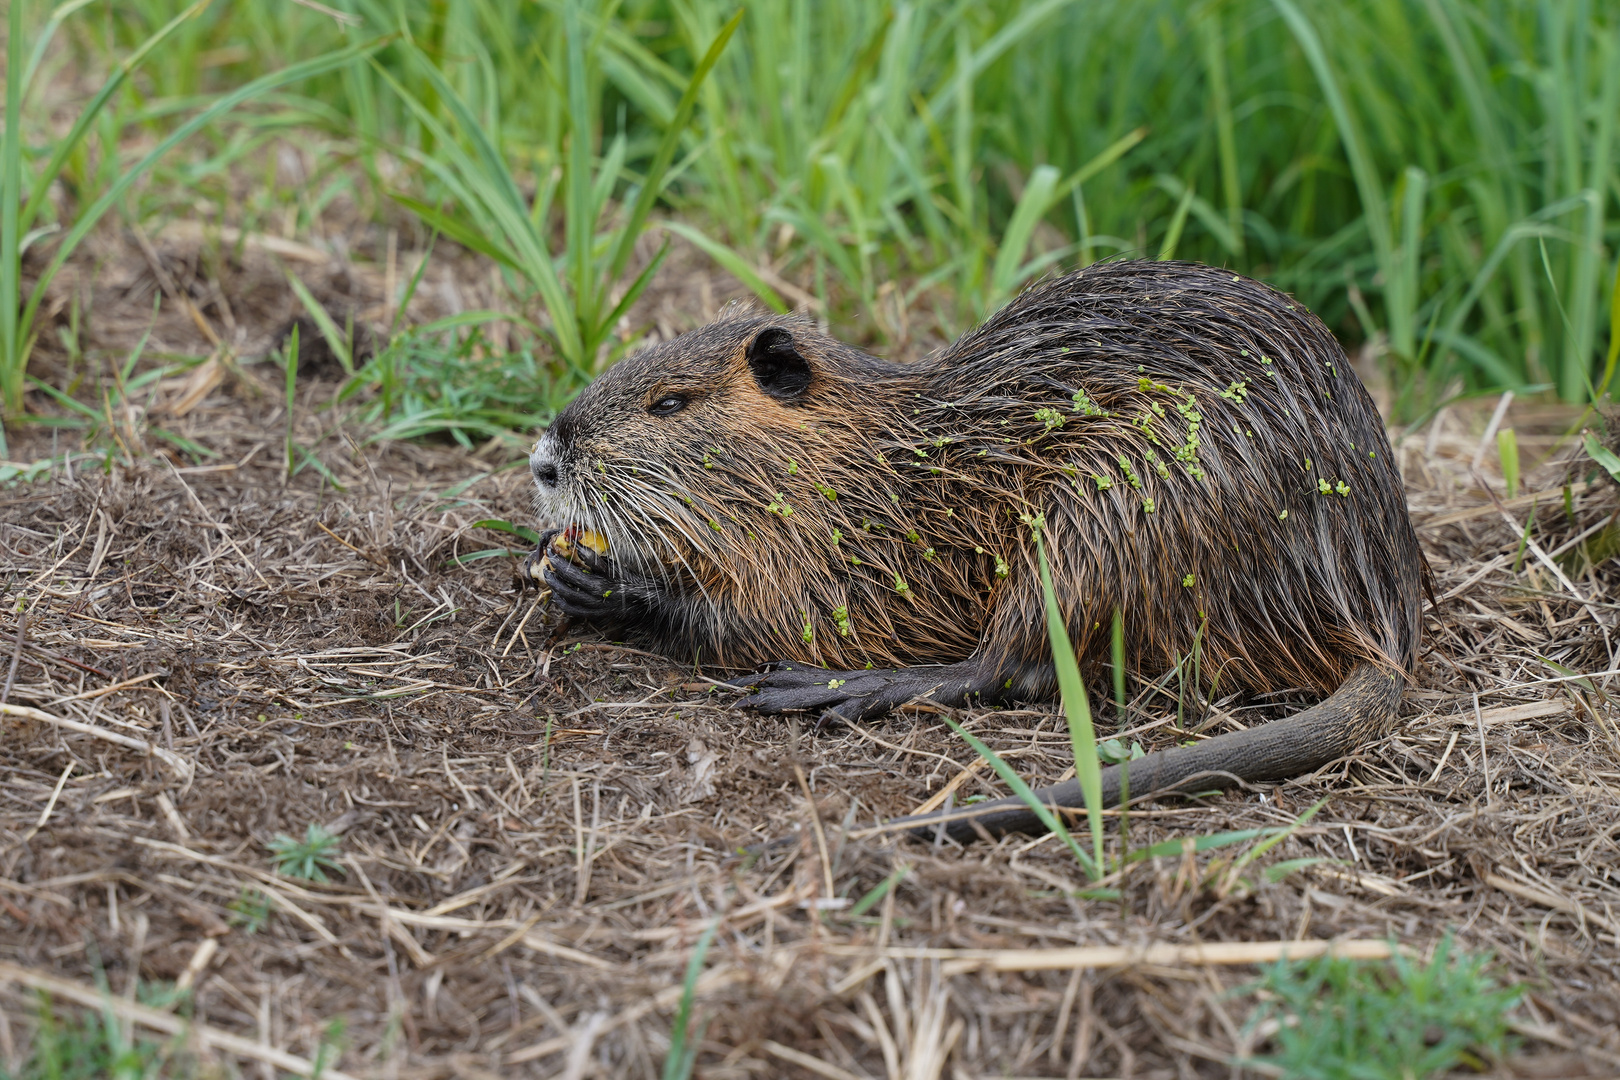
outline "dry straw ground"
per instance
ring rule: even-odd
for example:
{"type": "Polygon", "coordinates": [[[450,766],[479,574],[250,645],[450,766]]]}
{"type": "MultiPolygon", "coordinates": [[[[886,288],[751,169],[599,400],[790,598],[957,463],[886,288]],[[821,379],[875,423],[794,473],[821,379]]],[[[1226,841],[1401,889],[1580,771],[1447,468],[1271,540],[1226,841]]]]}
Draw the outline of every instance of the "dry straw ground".
{"type": "MultiPolygon", "coordinates": [[[[331,434],[333,380],[307,376],[295,425],[342,486],[282,470],[283,415],[269,368],[228,364],[160,391],[139,409],[221,456],[199,468],[140,438],[140,414],[118,417],[131,458],[106,470],[93,460],[0,493],[5,703],[0,739],[0,1053],[15,1066],[29,1047],[40,987],[65,1011],[110,987],[114,1010],[150,1038],[182,1030],[205,1064],[264,1077],[308,1067],[335,1017],[344,1023],[332,1076],[658,1076],[685,967],[704,928],[719,926],[698,987],[700,1077],[1228,1076],[1228,1061],[1257,1047],[1246,1026],[1253,966],[1202,963],[1197,944],[1354,939],[1431,950],[1449,928],[1464,948],[1494,953],[1500,978],[1526,983],[1510,1076],[1620,1073],[1620,726],[1607,675],[1558,682],[1558,668],[1609,672],[1620,635],[1620,574],[1611,558],[1620,493],[1570,464],[1566,414],[1510,409],[1539,499],[1491,503],[1496,453],[1478,453],[1489,412],[1453,411],[1399,445],[1412,508],[1437,578],[1422,672],[1395,736],[1309,778],[1130,814],[1131,845],[1285,823],[1326,795],[1323,811],[1262,859],[1327,858],[1274,884],[1232,880],[1231,849],[1144,861],[1123,877],[1121,902],[1074,900],[1080,871],[1052,839],[1015,838],[965,849],[849,832],[939,797],[999,793],[997,783],[924,705],[877,724],[812,735],[800,724],[737,712],[700,672],[589,636],[563,635],[512,586],[510,561],[450,562],[496,542],[472,523],[527,515],[526,476],[509,449],[366,444],[331,434]],[[314,822],[340,835],[340,871],[325,885],[276,875],[266,844],[314,822]],[[141,1004],[141,988],[169,979],[192,989],[190,1019],[141,1004]],[[1116,947],[1131,963],[1078,968],[1073,946],[1116,947]],[[899,885],[859,918],[843,905],[900,871],[899,885]],[[781,833],[801,839],[749,865],[733,852],[781,833]]],[[[145,329],[154,290],[170,290],[155,336],[161,348],[205,350],[201,322],[249,355],[266,347],[296,311],[272,257],[294,267],[329,306],[375,319],[389,272],[381,243],[294,248],[256,241],[219,260],[186,234],[111,237],[80,265],[96,289],[91,346],[123,350],[145,329]]],[[[1050,782],[1070,766],[1066,729],[1049,706],[956,715],[1027,775],[1050,782]]],[[[666,330],[696,321],[727,289],[684,266],[644,303],[666,330]]],[[[488,268],[436,264],[423,294],[428,307],[476,303],[488,268]]],[[[1184,738],[1164,697],[1142,699],[1129,727],[1149,747],[1184,738]]],[[[1262,715],[1229,703],[1207,717],[1208,733],[1262,715]]],[[[49,436],[14,438],[13,457],[47,454],[49,436]]]]}

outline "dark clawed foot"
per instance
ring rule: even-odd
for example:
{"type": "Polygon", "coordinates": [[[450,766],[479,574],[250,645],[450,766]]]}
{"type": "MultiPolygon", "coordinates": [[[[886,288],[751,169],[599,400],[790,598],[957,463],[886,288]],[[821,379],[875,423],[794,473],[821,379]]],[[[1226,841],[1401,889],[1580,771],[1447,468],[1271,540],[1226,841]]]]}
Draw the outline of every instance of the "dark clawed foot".
{"type": "Polygon", "coordinates": [[[853,671],[843,671],[821,668],[795,661],[776,661],[763,666],[760,671],[731,681],[732,686],[766,689],[794,689],[818,686],[824,687],[835,680],[846,682],[853,679],[894,672],[869,670],[853,671]]]}
{"type": "MultiPolygon", "coordinates": [[[[543,569],[545,582],[552,589],[552,602],[568,615],[578,617],[599,626],[609,626],[622,623],[630,616],[632,608],[630,593],[625,583],[601,572],[584,569],[552,552],[543,569]]],[[[605,560],[598,560],[596,566],[604,570],[608,568],[605,560]]]]}
{"type": "Polygon", "coordinates": [[[796,711],[823,710],[815,729],[818,733],[830,725],[862,721],[881,716],[917,697],[930,695],[941,686],[944,669],[937,668],[836,671],[795,663],[783,663],[772,669],[735,682],[755,691],[736,704],[768,714],[796,711]]]}

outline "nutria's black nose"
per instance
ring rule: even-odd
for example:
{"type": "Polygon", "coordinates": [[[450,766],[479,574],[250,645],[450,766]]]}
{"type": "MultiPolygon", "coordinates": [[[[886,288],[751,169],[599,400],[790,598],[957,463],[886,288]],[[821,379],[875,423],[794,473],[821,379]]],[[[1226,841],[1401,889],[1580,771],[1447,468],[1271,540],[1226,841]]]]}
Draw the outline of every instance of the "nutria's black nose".
{"type": "Polygon", "coordinates": [[[559,473],[555,461],[535,461],[532,466],[532,472],[537,482],[547,488],[555,488],[559,480],[559,473]]]}

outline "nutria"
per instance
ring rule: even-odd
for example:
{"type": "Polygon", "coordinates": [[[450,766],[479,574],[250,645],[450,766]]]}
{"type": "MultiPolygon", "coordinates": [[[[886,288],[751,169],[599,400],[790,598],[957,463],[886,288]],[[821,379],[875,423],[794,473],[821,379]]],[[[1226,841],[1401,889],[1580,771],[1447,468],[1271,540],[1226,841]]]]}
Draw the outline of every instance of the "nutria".
{"type": "MultiPolygon", "coordinates": [[[[945,705],[1056,697],[1034,534],[1042,535],[1058,602],[1086,672],[1106,665],[1114,612],[1122,613],[1127,658],[1136,677],[1159,677],[1196,649],[1223,689],[1258,694],[1304,687],[1326,699],[1294,716],[1148,755],[1127,765],[1132,795],[1226,782],[1286,779],[1313,770],[1390,729],[1417,652],[1425,570],[1379,413],[1329,330],[1292,297],[1232,272],[1180,262],[1109,261],[1033,286],[956,343],[912,364],[869,357],[794,317],[732,317],[644,350],[614,364],[557,417],[531,455],[544,519],[599,531],[609,546],[607,562],[584,568],[560,558],[537,564],[561,609],[678,659],[769,670],[743,681],[755,691],[740,703],[767,712],[826,709],[832,718],[868,719],[922,696],[945,705]]],[[[953,816],[952,835],[1037,829],[1035,816],[1014,799],[953,816]]],[[[1039,793],[1057,806],[1080,805],[1074,782],[1039,793]]],[[[1122,766],[1104,771],[1104,801],[1118,802],[1122,766]]]]}

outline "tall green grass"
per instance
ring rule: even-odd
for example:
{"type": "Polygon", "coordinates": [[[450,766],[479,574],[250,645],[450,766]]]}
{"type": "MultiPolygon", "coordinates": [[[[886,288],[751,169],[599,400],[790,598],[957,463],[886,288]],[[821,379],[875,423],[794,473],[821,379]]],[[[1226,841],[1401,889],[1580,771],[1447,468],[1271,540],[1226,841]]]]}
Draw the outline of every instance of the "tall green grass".
{"type": "MultiPolygon", "coordinates": [[[[1590,397],[1604,351],[1604,306],[1616,272],[1620,71],[1620,9],[1588,0],[909,0],[552,0],[536,4],[447,4],[433,0],[341,0],[342,22],[297,5],[247,0],[190,14],[140,67],[141,123],[161,134],[258,78],[389,33],[399,36],[367,63],[327,64],[273,99],[289,118],[322,131],[364,178],[361,202],[382,214],[391,199],[502,264],[556,358],[560,385],[576,384],[636,336],[616,321],[648,261],[627,254],[659,216],[780,307],[757,265],[808,285],[839,329],[880,347],[904,342],[919,322],[957,333],[1043,271],[1121,253],[1199,259],[1256,274],[1294,291],[1350,342],[1371,341],[1395,374],[1405,415],[1449,393],[1546,386],[1569,401],[1590,397]],[[716,56],[712,49],[740,11],[734,39],[716,56]]],[[[75,55],[106,70],[161,31],[182,7],[175,0],[144,0],[63,23],[75,55]]],[[[246,155],[248,142],[218,131],[213,149],[246,155]]]]}
{"type": "MultiPolygon", "coordinates": [[[[259,76],[200,102],[183,121],[169,125],[162,140],[134,161],[117,169],[103,190],[86,191],[83,186],[60,208],[50,194],[95,127],[101,127],[99,152],[114,162],[120,153],[117,126],[102,123],[130,77],[207,6],[207,0],[198,0],[177,12],[127,53],[109,61],[110,73],[94,96],[79,110],[69,131],[30,156],[21,110],[54,34],[87,0],[71,0],[55,9],[33,40],[31,51],[24,15],[27,5],[20,0],[9,5],[7,20],[5,130],[0,140],[0,420],[13,421],[22,414],[28,360],[37,334],[36,319],[51,282],[91,231],[161,159],[190,136],[208,127],[239,106],[283,87],[348,66],[376,48],[372,43],[337,49],[259,76]],[[34,245],[50,251],[26,292],[22,280],[22,256],[34,245]],[[25,157],[45,158],[40,168],[25,167],[25,157]]],[[[0,450],[5,440],[0,426],[0,450]]]]}

